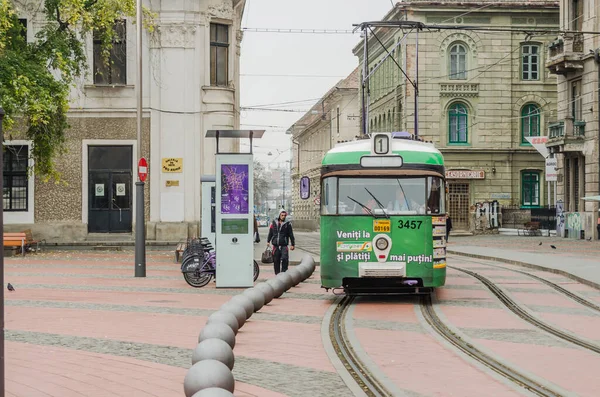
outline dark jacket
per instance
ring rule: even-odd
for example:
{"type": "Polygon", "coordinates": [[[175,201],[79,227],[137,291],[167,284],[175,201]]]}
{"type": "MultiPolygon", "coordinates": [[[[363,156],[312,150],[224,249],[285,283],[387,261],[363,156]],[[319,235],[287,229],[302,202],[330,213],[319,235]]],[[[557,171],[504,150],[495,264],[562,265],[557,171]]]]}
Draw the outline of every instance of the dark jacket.
{"type": "Polygon", "coordinates": [[[287,246],[290,241],[292,246],[296,245],[295,244],[295,238],[294,238],[292,226],[290,222],[285,222],[281,223],[277,220],[272,222],[268,233],[267,242],[272,244],[275,246],[287,246]]]}
{"type": "Polygon", "coordinates": [[[446,222],[446,226],[447,232],[451,231],[452,229],[452,222],[450,217],[447,217],[446,222]]]}

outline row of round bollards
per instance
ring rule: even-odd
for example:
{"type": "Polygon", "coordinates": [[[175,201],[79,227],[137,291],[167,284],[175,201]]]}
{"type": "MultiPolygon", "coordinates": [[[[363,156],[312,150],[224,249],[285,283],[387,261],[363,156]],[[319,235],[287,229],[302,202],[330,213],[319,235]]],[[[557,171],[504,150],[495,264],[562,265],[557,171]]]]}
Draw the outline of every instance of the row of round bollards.
{"type": "Polygon", "coordinates": [[[188,371],[184,380],[184,390],[186,397],[233,397],[235,382],[232,372],[235,361],[233,350],[237,333],[244,324],[252,315],[274,299],[281,297],[283,293],[311,276],[316,267],[313,258],[309,255],[305,255],[298,266],[291,268],[286,272],[280,273],[275,277],[245,290],[242,294],[237,295],[221,306],[220,310],[209,316],[207,323],[200,333],[197,345],[193,352],[192,359],[192,366],[188,371]]]}

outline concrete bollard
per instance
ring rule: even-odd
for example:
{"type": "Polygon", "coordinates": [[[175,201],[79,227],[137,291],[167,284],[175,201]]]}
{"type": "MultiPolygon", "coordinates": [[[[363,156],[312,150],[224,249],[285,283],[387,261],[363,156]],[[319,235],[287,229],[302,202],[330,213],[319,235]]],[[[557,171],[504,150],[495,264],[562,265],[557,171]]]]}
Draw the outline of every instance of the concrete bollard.
{"type": "MultiPolygon", "coordinates": [[[[239,324],[237,319],[235,315],[230,312],[221,310],[214,313],[209,316],[206,324],[217,323],[223,323],[229,326],[233,331],[236,336],[239,329],[239,324]]],[[[245,315],[245,310],[244,313],[245,315]]]]}
{"type": "Polygon", "coordinates": [[[302,281],[305,281],[310,276],[311,272],[309,267],[307,266],[299,265],[297,268],[297,270],[301,273],[302,277],[302,281]]]}
{"type": "Polygon", "coordinates": [[[274,291],[272,287],[267,283],[266,282],[262,282],[258,284],[254,287],[254,288],[262,292],[264,297],[264,304],[266,305],[272,301],[274,297],[274,291]]]}
{"type": "Polygon", "coordinates": [[[220,339],[224,341],[233,349],[235,345],[235,335],[231,328],[227,325],[222,323],[212,323],[206,325],[202,330],[199,335],[198,342],[200,343],[205,340],[209,339],[214,338],[220,339]]]}
{"type": "Polygon", "coordinates": [[[233,350],[228,343],[220,339],[214,338],[204,340],[198,344],[194,350],[192,357],[192,365],[203,360],[215,360],[223,363],[231,370],[233,370],[235,360],[233,350]]]}
{"type": "Polygon", "coordinates": [[[220,308],[221,311],[225,311],[233,314],[236,318],[238,322],[239,326],[239,328],[241,328],[245,322],[247,318],[245,309],[241,306],[232,302],[229,301],[222,305],[220,308]]]}
{"type": "Polygon", "coordinates": [[[264,294],[259,290],[255,288],[249,288],[244,291],[242,295],[243,295],[247,297],[253,302],[254,306],[254,312],[258,311],[264,306],[265,302],[264,294]]]}
{"type": "Polygon", "coordinates": [[[285,272],[281,272],[275,277],[281,280],[284,284],[285,288],[286,291],[290,289],[293,285],[293,281],[291,276],[285,272]]]}
{"type": "Polygon", "coordinates": [[[296,268],[290,268],[287,272],[291,277],[293,282],[293,286],[297,286],[303,279],[302,280],[302,275],[298,269],[296,268]]]}
{"type": "Polygon", "coordinates": [[[210,389],[205,389],[198,392],[191,397],[234,397],[234,394],[233,394],[226,390],[218,388],[208,388],[210,389]]]}
{"type": "Polygon", "coordinates": [[[246,319],[250,318],[254,312],[254,304],[251,300],[251,299],[246,296],[240,294],[232,297],[229,302],[239,305],[245,309],[246,313],[246,319]]]}
{"type": "Polygon", "coordinates": [[[285,291],[285,284],[280,279],[276,278],[272,278],[266,281],[266,283],[273,288],[274,292],[274,298],[279,298],[285,291]]]}
{"type": "Polygon", "coordinates": [[[188,371],[184,379],[184,390],[186,397],[191,397],[201,390],[212,388],[221,388],[233,393],[235,388],[235,381],[231,370],[224,364],[215,360],[202,360],[193,365],[188,371]]]}

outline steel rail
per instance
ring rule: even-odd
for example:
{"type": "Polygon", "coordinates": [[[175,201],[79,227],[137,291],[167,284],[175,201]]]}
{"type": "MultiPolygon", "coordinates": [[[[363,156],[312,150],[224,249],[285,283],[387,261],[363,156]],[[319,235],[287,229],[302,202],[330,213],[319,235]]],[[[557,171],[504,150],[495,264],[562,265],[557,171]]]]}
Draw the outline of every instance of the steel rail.
{"type": "Polygon", "coordinates": [[[465,273],[481,281],[493,294],[497,296],[504,305],[514,313],[526,321],[539,328],[547,332],[564,340],[594,352],[600,354],[600,346],[586,341],[552,326],[532,315],[526,311],[503,291],[493,282],[480,274],[454,266],[448,266],[448,267],[465,273]]]}
{"type": "Polygon", "coordinates": [[[365,394],[369,397],[389,397],[393,396],[370,372],[356,355],[350,343],[347,339],[344,322],[348,309],[354,300],[354,296],[345,296],[338,304],[333,313],[329,331],[332,344],[337,355],[347,371],[353,378],[365,394]]]}
{"type": "Polygon", "coordinates": [[[576,302],[589,308],[595,311],[600,312],[600,306],[570,291],[553,282],[525,271],[513,269],[499,265],[496,265],[473,260],[465,260],[468,262],[475,263],[496,268],[519,273],[525,275],[543,283],[552,288],[576,302]]]}
{"type": "Polygon", "coordinates": [[[534,380],[478,349],[466,340],[464,340],[454,332],[448,328],[435,312],[429,294],[421,297],[420,301],[422,314],[427,322],[437,333],[466,354],[476,360],[513,382],[533,393],[539,396],[546,397],[560,397],[564,395],[540,384],[534,380]]]}

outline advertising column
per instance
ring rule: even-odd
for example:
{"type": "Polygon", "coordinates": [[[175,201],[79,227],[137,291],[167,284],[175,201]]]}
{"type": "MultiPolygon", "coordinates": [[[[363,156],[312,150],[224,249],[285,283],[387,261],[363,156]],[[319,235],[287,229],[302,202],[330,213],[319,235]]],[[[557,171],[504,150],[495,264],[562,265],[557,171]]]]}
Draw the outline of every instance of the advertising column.
{"type": "Polygon", "coordinates": [[[217,154],[216,159],[216,259],[216,288],[227,287],[251,287],[253,283],[253,167],[253,154],[217,154]]]}

